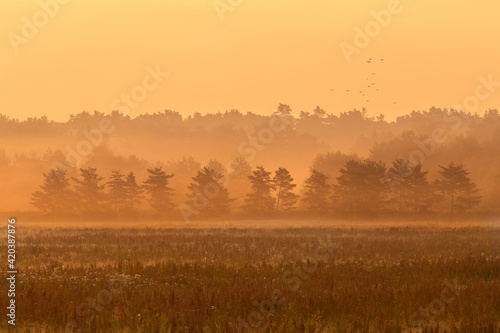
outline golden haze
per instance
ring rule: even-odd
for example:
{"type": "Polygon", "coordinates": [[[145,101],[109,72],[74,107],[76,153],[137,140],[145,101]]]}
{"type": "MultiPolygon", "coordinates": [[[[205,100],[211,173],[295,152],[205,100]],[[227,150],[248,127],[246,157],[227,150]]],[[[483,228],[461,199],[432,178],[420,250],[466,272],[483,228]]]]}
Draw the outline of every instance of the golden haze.
{"type": "MultiPolygon", "coordinates": [[[[157,1],[135,2],[113,1],[71,1],[61,6],[56,14],[28,43],[19,45],[19,53],[15,52],[8,37],[9,33],[21,34],[23,16],[29,19],[41,8],[38,1],[3,0],[0,4],[1,38],[0,45],[0,113],[19,119],[45,115],[51,119],[66,121],[69,115],[84,111],[110,112],[113,101],[142,81],[147,66],[159,66],[171,75],[133,111],[134,115],[171,109],[184,115],[228,110],[234,108],[268,115],[279,102],[290,104],[295,111],[310,111],[317,105],[335,114],[354,108],[367,107],[369,115],[386,114],[389,120],[415,109],[426,109],[431,106],[451,107],[472,93],[479,75],[500,77],[498,62],[500,55],[499,41],[500,23],[497,16],[500,11],[500,3],[496,1],[426,1],[400,0],[401,13],[393,16],[390,22],[348,65],[338,45],[342,42],[353,43],[355,26],[362,28],[373,19],[371,12],[385,9],[390,1],[349,2],[343,1],[289,1],[271,2],[264,0],[244,1],[220,19],[211,1],[157,1]],[[376,73],[376,85],[380,90],[379,94],[372,93],[370,97],[346,93],[365,89],[365,80],[372,72],[376,73]],[[384,63],[366,64],[366,58],[385,58],[384,63]]],[[[481,104],[479,113],[500,103],[500,95],[496,94],[481,104]]]]}

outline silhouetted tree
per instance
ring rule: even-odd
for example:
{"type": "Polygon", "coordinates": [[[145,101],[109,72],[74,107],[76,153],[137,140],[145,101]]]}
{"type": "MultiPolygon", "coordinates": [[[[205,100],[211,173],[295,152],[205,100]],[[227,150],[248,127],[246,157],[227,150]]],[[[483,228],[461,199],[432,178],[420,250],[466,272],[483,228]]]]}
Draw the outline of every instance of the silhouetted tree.
{"type": "Polygon", "coordinates": [[[149,173],[148,178],[144,183],[144,188],[149,196],[149,202],[152,207],[160,214],[160,218],[164,218],[167,214],[171,210],[173,206],[172,199],[171,200],[173,189],[169,187],[169,179],[175,175],[173,174],[168,175],[161,167],[158,167],[154,169],[147,169],[148,173],[149,173]]]}
{"type": "Polygon", "coordinates": [[[420,163],[413,167],[403,158],[398,158],[393,164],[386,174],[386,179],[393,194],[392,196],[397,200],[398,212],[400,216],[407,207],[411,208],[416,216],[420,211],[424,211],[428,209],[432,203],[433,195],[432,187],[427,180],[428,171],[422,171],[422,166],[420,163]]]}
{"type": "Polygon", "coordinates": [[[310,112],[300,111],[299,115],[299,119],[302,120],[307,119],[311,116],[310,112]]]}
{"type": "Polygon", "coordinates": [[[334,200],[342,207],[347,209],[351,218],[357,215],[377,215],[384,203],[387,192],[387,188],[385,178],[385,166],[381,163],[368,160],[362,161],[350,160],[340,171],[341,175],[337,179],[337,185],[334,185],[334,200]]]}
{"type": "Polygon", "coordinates": [[[235,176],[243,174],[247,178],[251,173],[251,167],[247,160],[241,156],[236,157],[231,163],[231,176],[235,176]]]}
{"type": "Polygon", "coordinates": [[[250,164],[246,160],[245,158],[239,156],[231,162],[231,168],[228,177],[229,177],[227,185],[228,190],[235,198],[235,202],[232,204],[239,207],[242,206],[246,194],[250,192],[251,187],[251,183],[249,177],[252,173],[250,164]]]}
{"type": "Polygon", "coordinates": [[[202,170],[198,171],[197,175],[191,179],[194,181],[188,186],[190,192],[187,194],[189,206],[195,209],[200,216],[209,217],[215,217],[223,215],[229,211],[229,205],[232,200],[229,196],[228,192],[221,182],[222,175],[205,166],[202,170]]]}
{"type": "Polygon", "coordinates": [[[247,194],[243,208],[246,212],[258,215],[265,215],[273,212],[275,205],[275,199],[272,197],[271,192],[273,188],[273,183],[270,177],[271,172],[266,172],[263,166],[258,166],[257,170],[253,171],[253,175],[248,176],[251,183],[252,192],[247,194]]]}
{"type": "Polygon", "coordinates": [[[290,116],[292,112],[292,110],[290,106],[289,105],[280,103],[278,106],[277,111],[274,112],[275,115],[282,116],[290,116]]]}
{"type": "Polygon", "coordinates": [[[111,207],[115,210],[119,212],[124,210],[128,205],[127,198],[128,200],[128,193],[126,185],[126,181],[124,180],[124,176],[119,170],[114,170],[111,175],[110,180],[106,183],[109,188],[108,196],[108,201],[111,207]]]}
{"type": "Polygon", "coordinates": [[[311,172],[311,176],[305,180],[305,192],[302,200],[304,201],[307,206],[308,211],[317,214],[325,214],[328,210],[329,207],[328,200],[330,193],[330,187],[327,183],[327,176],[323,173],[313,169],[311,172]]]}
{"type": "Polygon", "coordinates": [[[227,170],[219,160],[214,159],[210,159],[206,166],[209,170],[213,170],[214,172],[215,173],[220,175],[224,178],[227,174],[227,170]]]}
{"type": "Polygon", "coordinates": [[[297,185],[293,183],[293,179],[287,169],[281,167],[276,171],[272,181],[275,189],[277,193],[276,198],[276,204],[275,211],[277,212],[282,211],[286,212],[295,209],[295,205],[298,199],[298,195],[292,192],[297,185]]]}
{"type": "Polygon", "coordinates": [[[385,176],[386,170],[385,166],[382,162],[378,162],[367,160],[365,160],[363,164],[363,168],[365,179],[364,195],[362,197],[366,205],[366,212],[370,214],[374,212],[377,216],[379,212],[384,207],[387,199],[388,190],[385,180],[385,176]]]}
{"type": "Polygon", "coordinates": [[[439,166],[441,170],[439,172],[443,179],[436,180],[435,184],[437,187],[444,195],[449,197],[450,201],[450,216],[453,220],[455,210],[467,210],[478,204],[479,204],[481,197],[476,195],[478,191],[477,185],[472,182],[469,177],[470,172],[466,170],[463,164],[456,165],[452,162],[447,167],[439,166]]]}
{"type": "Polygon", "coordinates": [[[187,187],[191,180],[203,166],[192,156],[185,156],[178,160],[172,160],[166,163],[164,170],[168,174],[173,174],[176,176],[169,180],[169,186],[176,190],[172,193],[172,201],[180,202],[185,200],[185,196],[187,187]]]}
{"type": "Polygon", "coordinates": [[[135,176],[133,172],[131,172],[126,176],[115,170],[107,183],[109,188],[108,201],[111,207],[118,212],[125,213],[130,213],[134,211],[134,207],[142,198],[143,189],[136,182],[135,176]]]}
{"type": "Polygon", "coordinates": [[[356,154],[345,154],[339,151],[334,152],[330,152],[322,154],[317,155],[314,159],[311,165],[311,168],[323,173],[327,176],[328,179],[334,179],[339,176],[339,171],[348,161],[353,160],[360,160],[356,154]]]}
{"type": "Polygon", "coordinates": [[[413,210],[416,217],[419,213],[427,211],[432,205],[436,198],[437,198],[433,186],[428,182],[427,177],[428,171],[422,171],[422,166],[419,162],[413,169],[413,173],[408,177],[408,182],[410,187],[408,193],[408,197],[412,204],[413,210]]]}
{"type": "Polygon", "coordinates": [[[72,203],[73,193],[70,189],[69,181],[66,175],[66,171],[62,169],[52,169],[47,173],[43,173],[44,179],[44,183],[40,187],[42,191],[35,191],[32,195],[32,203],[36,208],[53,216],[62,215],[71,211],[72,209],[72,203]]]}
{"type": "Polygon", "coordinates": [[[413,167],[403,158],[397,158],[393,163],[393,164],[386,173],[385,178],[387,184],[390,190],[396,195],[392,195],[397,198],[399,206],[399,212],[401,212],[403,207],[403,201],[405,197],[407,191],[409,187],[409,183],[407,182],[407,178],[411,175],[413,171],[413,167]]]}
{"type": "Polygon", "coordinates": [[[142,187],[137,184],[135,176],[133,172],[130,172],[125,179],[125,188],[127,192],[127,199],[126,201],[127,205],[126,210],[130,212],[134,211],[136,205],[138,205],[143,198],[143,194],[144,190],[142,187]]]}
{"type": "Polygon", "coordinates": [[[81,180],[72,176],[73,180],[76,184],[75,188],[78,201],[80,201],[84,217],[93,216],[100,211],[102,203],[105,199],[105,195],[103,191],[104,185],[99,184],[104,178],[99,176],[97,173],[97,169],[89,167],[88,169],[80,168],[81,174],[81,180]]]}
{"type": "Polygon", "coordinates": [[[313,110],[314,117],[315,116],[321,118],[325,117],[326,113],[326,111],[322,109],[318,106],[313,110]]]}

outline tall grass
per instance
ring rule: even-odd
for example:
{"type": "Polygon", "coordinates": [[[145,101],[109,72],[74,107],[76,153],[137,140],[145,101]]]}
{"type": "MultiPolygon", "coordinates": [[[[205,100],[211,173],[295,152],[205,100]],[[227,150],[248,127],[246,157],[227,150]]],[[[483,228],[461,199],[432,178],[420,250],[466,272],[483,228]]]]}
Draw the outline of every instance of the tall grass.
{"type": "MultiPolygon", "coordinates": [[[[343,228],[309,228],[254,229],[63,229],[20,229],[17,238],[18,291],[17,296],[18,316],[16,330],[60,332],[72,325],[86,332],[234,332],[251,328],[257,332],[411,332],[500,332],[500,229],[488,227],[437,228],[431,227],[343,228]],[[420,312],[440,298],[447,285],[445,281],[465,286],[454,300],[431,320],[420,312]],[[329,236],[331,250],[325,258],[315,262],[315,248],[329,236]],[[281,292],[280,303],[268,311],[259,310],[262,304],[268,304],[275,289],[281,292]]],[[[2,272],[0,290],[7,291],[6,275],[2,272]]],[[[7,330],[7,322],[3,319],[0,329],[7,330]]],[[[2,297],[0,306],[5,309],[6,303],[2,297]]]]}

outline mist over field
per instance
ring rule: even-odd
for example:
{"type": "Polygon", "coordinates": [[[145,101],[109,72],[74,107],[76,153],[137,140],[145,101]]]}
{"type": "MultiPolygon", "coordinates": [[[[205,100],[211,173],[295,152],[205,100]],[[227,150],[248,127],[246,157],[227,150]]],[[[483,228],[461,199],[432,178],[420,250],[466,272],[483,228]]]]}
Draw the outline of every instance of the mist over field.
{"type": "Polygon", "coordinates": [[[0,332],[47,333],[255,333],[500,333],[500,92],[499,1],[481,0],[474,2],[462,0],[417,1],[405,0],[339,1],[200,0],[138,1],[0,0],[0,221],[0,332]]]}
{"type": "Polygon", "coordinates": [[[223,112],[187,115],[171,110],[134,116],[121,112],[81,112],[62,122],[43,117],[22,120],[0,115],[0,211],[8,217],[7,239],[2,238],[2,262],[8,262],[8,270],[2,271],[0,287],[9,296],[0,300],[0,307],[6,309],[8,320],[0,322],[0,329],[28,332],[462,332],[500,332],[500,205],[500,115],[496,109],[475,112],[435,107],[386,120],[384,114],[370,116],[365,108],[336,113],[317,106],[309,111],[297,110],[281,102],[269,115],[233,110],[223,112]]]}
{"type": "MultiPolygon", "coordinates": [[[[102,196],[97,200],[95,210],[104,214],[113,210],[112,205],[105,205],[113,195],[112,172],[118,171],[125,175],[133,171],[138,186],[147,180],[149,169],[160,168],[172,177],[168,179],[172,204],[174,208],[187,202],[193,189],[189,187],[197,173],[205,167],[222,177],[215,181],[228,191],[228,213],[243,214],[244,199],[252,193],[252,182],[247,178],[261,165],[273,177],[279,168],[287,169],[295,186],[290,191],[298,196],[291,206],[299,214],[314,213],[306,206],[306,181],[314,170],[326,175],[327,197],[338,193],[339,176],[349,161],[372,161],[384,169],[377,176],[386,188],[379,190],[389,217],[393,209],[400,212],[399,202],[401,197],[398,186],[408,180],[408,173],[392,166],[395,161],[403,159],[410,171],[418,165],[425,174],[426,180],[431,185],[440,179],[440,166],[447,167],[450,163],[463,164],[480,200],[466,210],[469,215],[492,216],[498,214],[500,194],[500,117],[497,110],[487,110],[481,115],[460,111],[434,108],[424,111],[415,111],[394,121],[385,121],[383,116],[368,117],[365,110],[353,110],[335,115],[317,107],[310,112],[293,110],[287,105],[280,103],[273,115],[265,116],[233,110],[222,113],[183,117],[175,111],[166,111],[132,118],[116,111],[110,114],[84,112],[71,116],[67,122],[53,122],[44,117],[20,121],[3,116],[0,126],[4,136],[1,149],[2,210],[13,212],[34,211],[32,194],[38,190],[44,181],[43,175],[57,169],[63,170],[70,186],[74,186],[83,169],[94,168],[102,189],[102,196]]],[[[442,193],[443,188],[435,187],[436,199],[425,211],[446,212],[448,205],[446,195],[442,193]]],[[[135,199],[138,210],[154,215],[147,195],[135,199]]],[[[324,215],[339,213],[335,203],[339,198],[327,198],[324,215]]],[[[176,219],[183,216],[173,208],[168,217],[176,219]]],[[[37,206],[42,214],[50,213],[50,208],[37,206]]],[[[268,194],[275,199],[278,194],[273,187],[268,194]]],[[[409,204],[404,210],[414,211],[409,204]]]]}
{"type": "MultiPolygon", "coordinates": [[[[15,234],[17,257],[9,258],[16,275],[6,272],[0,284],[22,312],[13,317],[22,331],[44,332],[500,332],[500,230],[498,226],[500,178],[500,114],[490,108],[483,115],[433,108],[386,121],[383,116],[369,117],[363,108],[335,115],[317,107],[311,112],[295,112],[287,104],[280,104],[270,116],[234,111],[184,117],[173,111],[131,117],[115,111],[110,114],[81,112],[66,122],[49,121],[46,117],[19,121],[2,116],[1,128],[7,139],[2,142],[2,209],[11,215],[9,234],[15,234]]],[[[13,238],[3,244],[13,248],[13,238]]],[[[1,329],[16,322],[11,319],[1,329]]]]}

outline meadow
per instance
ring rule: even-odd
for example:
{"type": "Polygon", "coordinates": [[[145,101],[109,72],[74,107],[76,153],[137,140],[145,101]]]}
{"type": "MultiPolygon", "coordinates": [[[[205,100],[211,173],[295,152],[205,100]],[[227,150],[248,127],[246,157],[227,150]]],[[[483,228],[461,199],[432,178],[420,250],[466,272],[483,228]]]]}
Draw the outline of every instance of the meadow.
{"type": "MultiPolygon", "coordinates": [[[[500,228],[492,224],[434,224],[335,224],[321,223],[291,224],[261,221],[253,223],[178,225],[145,224],[105,226],[97,223],[88,225],[72,224],[57,227],[52,224],[20,226],[17,233],[17,264],[18,268],[17,295],[18,316],[15,331],[22,332],[399,332],[500,332],[500,228]]],[[[3,294],[8,288],[6,274],[2,269],[0,288],[3,294]]],[[[0,329],[7,332],[7,321],[1,320],[0,329]]],[[[6,309],[6,300],[0,298],[0,307],[6,309]]],[[[2,251],[1,262],[6,262],[6,251],[2,251]]],[[[2,237],[1,248],[6,249],[6,240],[2,237]]]]}

